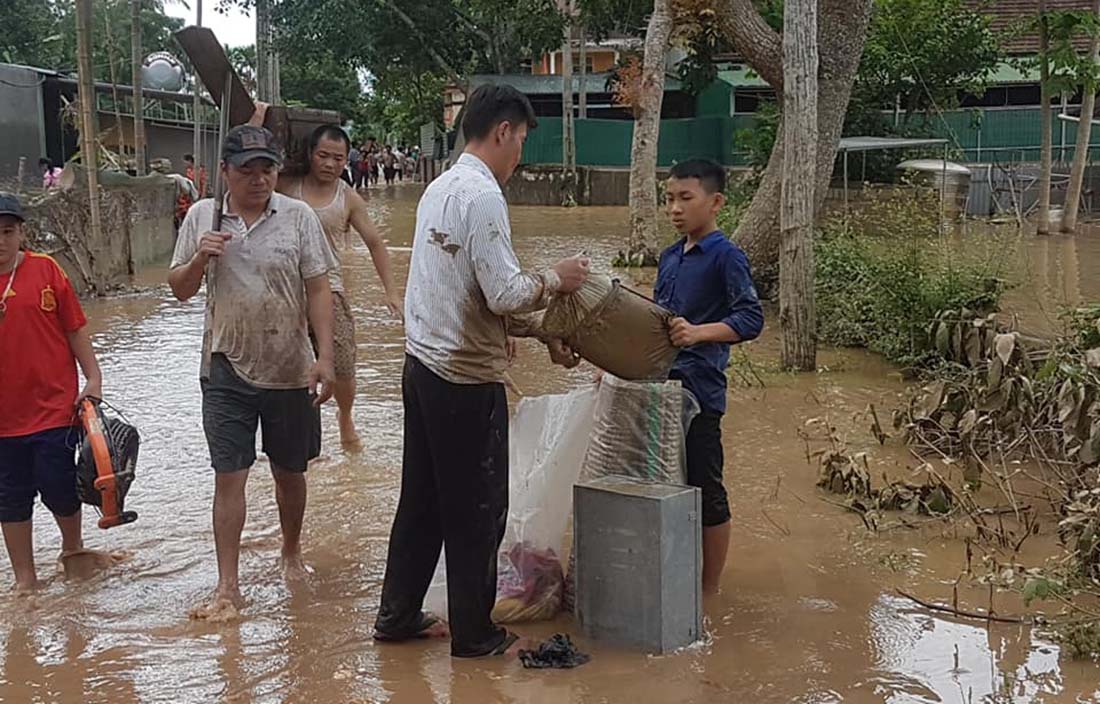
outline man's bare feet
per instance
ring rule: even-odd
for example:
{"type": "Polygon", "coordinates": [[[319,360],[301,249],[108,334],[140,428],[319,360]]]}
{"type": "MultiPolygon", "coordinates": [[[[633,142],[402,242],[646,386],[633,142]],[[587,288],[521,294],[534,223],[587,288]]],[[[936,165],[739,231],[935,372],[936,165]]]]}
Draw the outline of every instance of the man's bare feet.
{"type": "Polygon", "coordinates": [[[314,570],[306,564],[299,553],[289,554],[284,553],[280,559],[281,568],[287,581],[292,582],[306,582],[310,580],[314,574],[314,570]]]}
{"type": "Polygon", "coordinates": [[[16,583],[13,588],[13,594],[17,597],[21,598],[34,596],[43,585],[43,581],[35,579],[34,581],[27,583],[16,583]]]}
{"type": "Polygon", "coordinates": [[[354,424],[354,417],[341,411],[337,411],[337,415],[341,442],[342,447],[346,450],[357,450],[361,448],[361,442],[354,424]]]}
{"type": "Polygon", "coordinates": [[[224,590],[218,589],[209,600],[191,609],[188,616],[192,620],[199,620],[218,623],[238,620],[240,616],[240,610],[245,606],[245,601],[238,590],[224,590]]]}
{"type": "Polygon", "coordinates": [[[74,579],[79,580],[88,579],[130,557],[128,553],[117,551],[103,551],[81,548],[81,549],[64,552],[59,557],[66,579],[74,579]]]}

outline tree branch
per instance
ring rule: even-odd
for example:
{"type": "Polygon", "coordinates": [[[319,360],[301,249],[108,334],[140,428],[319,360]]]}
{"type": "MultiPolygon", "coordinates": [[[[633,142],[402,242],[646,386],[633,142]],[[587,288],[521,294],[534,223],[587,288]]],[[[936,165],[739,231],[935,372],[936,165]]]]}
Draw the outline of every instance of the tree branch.
{"type": "Polygon", "coordinates": [[[424,48],[440,68],[447,74],[451,81],[458,85],[464,84],[460,74],[438,53],[412,20],[404,11],[399,8],[393,0],[383,0],[383,4],[397,15],[420,39],[424,48]]]}
{"type": "Polygon", "coordinates": [[[719,24],[725,36],[758,74],[777,92],[783,91],[783,70],[782,37],[768,25],[751,0],[727,0],[719,14],[719,24]]]}

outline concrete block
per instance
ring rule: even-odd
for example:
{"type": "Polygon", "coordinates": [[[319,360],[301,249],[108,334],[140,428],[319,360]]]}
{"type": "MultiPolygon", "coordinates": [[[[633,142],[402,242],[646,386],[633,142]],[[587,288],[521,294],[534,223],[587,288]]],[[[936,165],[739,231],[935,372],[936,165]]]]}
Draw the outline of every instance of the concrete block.
{"type": "Polygon", "coordinates": [[[574,532],[576,563],[576,615],[587,637],[653,653],[666,653],[696,642],[702,635],[701,569],[702,565],[701,524],[701,494],[697,488],[640,481],[625,477],[611,476],[580,483],[574,487],[574,532]]]}

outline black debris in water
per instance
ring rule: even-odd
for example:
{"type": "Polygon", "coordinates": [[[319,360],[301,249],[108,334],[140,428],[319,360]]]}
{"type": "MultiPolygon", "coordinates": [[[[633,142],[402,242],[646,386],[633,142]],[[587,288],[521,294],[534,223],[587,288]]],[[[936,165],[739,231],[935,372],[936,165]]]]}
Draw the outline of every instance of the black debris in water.
{"type": "Polygon", "coordinates": [[[524,668],[531,669],[545,669],[549,668],[564,669],[570,669],[587,663],[592,659],[589,655],[578,651],[567,634],[556,634],[533,650],[519,650],[519,658],[524,668]]]}

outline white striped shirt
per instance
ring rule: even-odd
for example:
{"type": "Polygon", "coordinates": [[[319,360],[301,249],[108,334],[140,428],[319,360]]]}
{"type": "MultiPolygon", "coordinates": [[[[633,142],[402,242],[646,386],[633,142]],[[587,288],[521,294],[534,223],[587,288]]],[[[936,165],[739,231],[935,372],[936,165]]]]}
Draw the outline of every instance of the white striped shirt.
{"type": "Polygon", "coordinates": [[[406,351],[440,376],[455,384],[502,382],[507,368],[506,343],[508,332],[518,336],[530,333],[529,322],[520,315],[542,309],[560,282],[553,270],[537,274],[522,271],[512,247],[508,210],[501,188],[487,165],[477,157],[465,152],[450,169],[430,184],[419,202],[405,303],[406,331],[406,351]]]}

